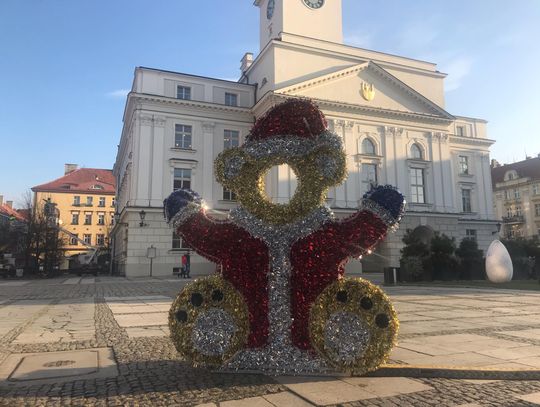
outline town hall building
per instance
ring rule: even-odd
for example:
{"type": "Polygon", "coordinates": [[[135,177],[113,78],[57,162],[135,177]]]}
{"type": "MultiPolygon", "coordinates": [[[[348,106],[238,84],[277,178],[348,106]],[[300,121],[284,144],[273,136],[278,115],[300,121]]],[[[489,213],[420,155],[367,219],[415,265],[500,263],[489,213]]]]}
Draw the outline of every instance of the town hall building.
{"type": "MultiPolygon", "coordinates": [[[[250,52],[242,57],[240,80],[235,82],[145,67],[136,67],[132,88],[127,98],[119,147],[113,171],[117,184],[117,220],[113,232],[113,261],[118,272],[130,276],[149,276],[151,256],[154,276],[170,275],[179,268],[181,255],[189,250],[165,223],[162,212],[163,200],[176,188],[190,188],[200,193],[206,202],[212,216],[223,218],[236,203],[234,194],[216,182],[212,163],[220,151],[243,143],[254,121],[271,107],[290,98],[308,98],[314,101],[327,117],[331,130],[342,138],[347,156],[348,178],[342,185],[329,191],[327,202],[339,218],[353,212],[372,182],[397,186],[407,198],[407,211],[400,229],[385,240],[372,255],[361,260],[354,259],[347,265],[347,270],[376,270],[398,266],[403,235],[407,228],[441,232],[460,240],[466,237],[475,238],[484,251],[498,230],[493,212],[489,150],[494,141],[487,138],[485,120],[457,116],[445,111],[444,90],[445,74],[437,71],[437,64],[343,45],[341,0],[256,0],[254,5],[260,9],[260,53],[254,58],[250,52]]],[[[271,170],[267,177],[267,194],[273,202],[287,202],[294,193],[296,185],[294,172],[285,164],[271,170]]],[[[192,274],[211,273],[217,266],[191,252],[192,274]]]]}

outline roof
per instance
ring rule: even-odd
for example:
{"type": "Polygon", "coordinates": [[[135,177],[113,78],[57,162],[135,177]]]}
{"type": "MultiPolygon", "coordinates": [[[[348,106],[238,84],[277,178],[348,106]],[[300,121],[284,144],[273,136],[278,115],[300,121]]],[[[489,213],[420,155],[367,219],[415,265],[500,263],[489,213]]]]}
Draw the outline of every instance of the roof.
{"type": "Polygon", "coordinates": [[[116,190],[116,182],[111,170],[105,169],[80,168],[61,177],[53,181],[43,184],[31,188],[33,192],[49,192],[70,193],[74,192],[90,194],[114,194],[116,190]]]}
{"type": "Polygon", "coordinates": [[[518,162],[497,167],[491,169],[492,181],[493,189],[496,185],[498,183],[504,182],[504,176],[508,171],[515,170],[519,178],[531,178],[531,180],[540,180],[540,157],[536,157],[534,158],[530,158],[523,161],[518,162]]]}
{"type": "Polygon", "coordinates": [[[0,216],[4,215],[3,216],[11,218],[12,217],[17,220],[20,221],[24,222],[27,220],[25,216],[21,213],[5,204],[1,204],[3,205],[0,205],[0,216]]]}

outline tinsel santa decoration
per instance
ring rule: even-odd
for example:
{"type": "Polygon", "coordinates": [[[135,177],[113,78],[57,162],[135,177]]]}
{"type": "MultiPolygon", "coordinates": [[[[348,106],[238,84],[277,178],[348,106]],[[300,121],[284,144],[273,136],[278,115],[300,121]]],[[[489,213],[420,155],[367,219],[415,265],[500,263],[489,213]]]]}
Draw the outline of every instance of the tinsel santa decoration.
{"type": "Polygon", "coordinates": [[[360,374],[375,369],[386,360],[396,340],[398,323],[394,309],[382,290],[365,280],[344,277],[344,267],[349,258],[365,255],[392,229],[397,227],[404,210],[404,197],[392,186],[374,186],[364,197],[358,210],[346,219],[337,220],[325,203],[327,188],[341,184],[346,176],[346,158],[341,139],[327,130],[327,121],[314,103],[304,100],[290,100],[275,107],[256,122],[243,145],[223,151],[215,160],[215,171],[218,181],[236,194],[239,206],[230,212],[227,221],[219,221],[209,216],[201,198],[191,190],[176,190],[164,203],[166,217],[186,243],[200,255],[220,265],[215,275],[199,279],[183,289],[172,305],[169,320],[173,342],[180,353],[194,364],[238,370],[258,370],[277,373],[317,373],[336,370],[360,374]],[[288,204],[273,204],[264,193],[264,177],[269,168],[287,163],[298,176],[297,191],[288,204]]]}

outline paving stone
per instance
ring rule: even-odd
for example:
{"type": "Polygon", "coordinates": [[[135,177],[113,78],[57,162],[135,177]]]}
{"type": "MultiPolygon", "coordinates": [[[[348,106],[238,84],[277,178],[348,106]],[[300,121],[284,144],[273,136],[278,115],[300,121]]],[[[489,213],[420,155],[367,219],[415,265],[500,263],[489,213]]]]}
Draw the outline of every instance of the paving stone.
{"type": "Polygon", "coordinates": [[[238,400],[226,401],[220,403],[220,407],[277,407],[271,403],[263,397],[255,397],[253,398],[247,398],[238,400]]]}
{"type": "Polygon", "coordinates": [[[415,380],[397,377],[374,378],[356,377],[344,378],[342,380],[347,383],[364,388],[367,391],[375,396],[381,398],[419,392],[433,390],[432,387],[415,380]]]}
{"type": "Polygon", "coordinates": [[[289,392],[281,392],[264,396],[263,397],[273,405],[277,407],[310,407],[314,405],[293,394],[289,392]]]}
{"type": "Polygon", "coordinates": [[[517,398],[534,404],[540,404],[540,392],[536,392],[534,393],[517,396],[517,398]]]}

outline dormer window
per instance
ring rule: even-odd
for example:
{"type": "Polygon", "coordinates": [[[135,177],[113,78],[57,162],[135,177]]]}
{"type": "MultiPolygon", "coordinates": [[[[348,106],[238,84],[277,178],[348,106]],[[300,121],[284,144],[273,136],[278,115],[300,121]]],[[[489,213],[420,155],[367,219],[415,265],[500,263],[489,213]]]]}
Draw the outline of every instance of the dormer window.
{"type": "Polygon", "coordinates": [[[230,106],[238,106],[238,95],[233,93],[226,92],[225,95],[225,105],[230,106]]]}
{"type": "Polygon", "coordinates": [[[191,100],[191,88],[189,87],[178,85],[177,88],[177,99],[190,100],[191,100]]]}
{"type": "Polygon", "coordinates": [[[376,155],[375,145],[374,144],[370,139],[366,138],[362,141],[362,154],[367,155],[376,155]]]}
{"type": "Polygon", "coordinates": [[[413,159],[423,160],[423,155],[421,147],[417,144],[416,143],[412,145],[410,151],[412,160],[413,159]]]}
{"type": "Polygon", "coordinates": [[[94,185],[92,185],[90,189],[97,190],[102,190],[104,189],[102,185],[96,184],[94,185]]]}
{"type": "Polygon", "coordinates": [[[518,175],[516,171],[514,170],[510,170],[505,173],[504,180],[507,181],[513,180],[518,178],[518,175]]]}

